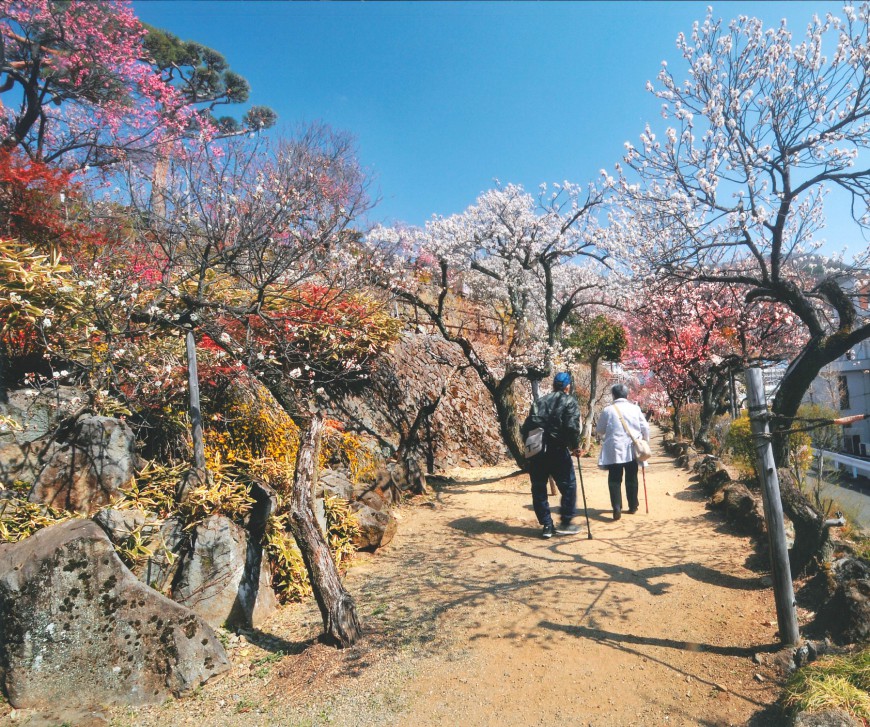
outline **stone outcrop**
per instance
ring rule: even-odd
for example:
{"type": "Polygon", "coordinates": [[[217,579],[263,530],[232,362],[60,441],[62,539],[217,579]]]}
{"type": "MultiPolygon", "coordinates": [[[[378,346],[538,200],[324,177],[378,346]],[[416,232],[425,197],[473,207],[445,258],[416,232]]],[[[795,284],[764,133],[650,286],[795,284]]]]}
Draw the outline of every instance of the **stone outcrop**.
{"type": "Polygon", "coordinates": [[[108,504],[119,494],[119,490],[131,482],[135,469],[135,439],[132,431],[126,423],[109,417],[90,416],[79,419],[69,440],[56,450],[40,472],[30,492],[29,501],[89,515],[108,504]]]}
{"type": "Polygon", "coordinates": [[[867,642],[870,638],[870,563],[854,556],[846,556],[831,563],[828,579],[829,597],[817,614],[814,626],[841,643],[867,642]]]}
{"type": "Polygon", "coordinates": [[[765,532],[765,525],[763,509],[761,498],[753,493],[744,485],[738,482],[728,482],[714,493],[710,499],[710,507],[722,510],[728,520],[745,532],[756,534],[765,532]]]}
{"type": "Polygon", "coordinates": [[[20,543],[0,546],[0,676],[10,703],[17,708],[49,709],[60,704],[68,708],[87,708],[96,704],[157,704],[171,695],[181,695],[230,668],[227,657],[211,628],[194,613],[139,582],[119,560],[107,535],[91,520],[73,520],[44,529],[20,543]]]}
{"type": "Polygon", "coordinates": [[[344,422],[347,426],[375,436],[381,444],[383,457],[391,458],[402,445],[421,409],[436,402],[434,412],[423,420],[419,429],[419,442],[414,445],[428,471],[460,467],[474,467],[494,464],[507,456],[492,401],[475,372],[461,368],[467,362],[458,347],[435,336],[407,333],[385,354],[377,360],[370,378],[356,389],[331,390],[329,416],[344,422]]]}
{"type": "Polygon", "coordinates": [[[8,441],[0,444],[0,483],[12,484],[21,483],[30,485],[34,482],[47,461],[51,458],[60,446],[53,442],[48,442],[41,440],[37,440],[29,442],[8,441]]]}
{"type": "Polygon", "coordinates": [[[94,515],[93,519],[106,533],[114,545],[122,544],[135,533],[144,529],[146,523],[158,528],[158,522],[146,512],[136,509],[121,509],[108,507],[101,510],[94,515]]]}
{"type": "Polygon", "coordinates": [[[268,565],[260,558],[255,572],[249,565],[252,557],[249,551],[260,548],[260,544],[252,543],[244,529],[223,516],[217,515],[207,518],[193,529],[190,548],[184,555],[179,566],[179,572],[172,586],[172,599],[196,612],[211,626],[229,626],[256,627],[277,609],[277,600],[271,587],[268,565]]]}
{"type": "Polygon", "coordinates": [[[354,500],[354,484],[347,476],[340,472],[331,470],[323,470],[318,477],[316,497],[322,497],[326,495],[336,496],[348,501],[354,500]]]}
{"type": "Polygon", "coordinates": [[[86,400],[84,392],[76,387],[66,386],[58,386],[42,390],[29,388],[15,389],[7,392],[8,402],[4,403],[0,402],[0,414],[7,416],[17,424],[16,429],[0,436],[0,443],[13,442],[22,444],[51,438],[61,421],[75,414],[82,406],[86,400]]]}

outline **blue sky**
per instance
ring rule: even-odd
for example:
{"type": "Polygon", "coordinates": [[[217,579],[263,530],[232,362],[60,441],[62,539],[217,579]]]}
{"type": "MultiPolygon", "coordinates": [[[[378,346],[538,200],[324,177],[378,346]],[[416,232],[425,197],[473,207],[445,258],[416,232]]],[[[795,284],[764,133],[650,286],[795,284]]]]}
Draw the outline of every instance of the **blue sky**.
{"type": "MultiPolygon", "coordinates": [[[[137,15],[145,22],[218,49],[252,85],[251,103],[272,106],[279,115],[278,129],[290,130],[305,122],[322,121],[356,136],[361,161],[373,180],[373,192],[381,199],[371,216],[374,221],[422,224],[434,214],[446,215],[462,211],[497,179],[535,190],[541,182],[588,182],[621,160],[625,140],[636,141],[646,122],[660,122],[659,103],[645,89],[646,80],[654,80],[663,59],[682,78],[675,40],[680,30],[689,33],[694,20],[703,21],[708,2],[215,2],[180,0],[133,0],[137,15]]],[[[784,16],[795,33],[801,35],[811,14],[841,10],[838,2],[713,2],[714,16],[730,19],[741,14],[755,15],[774,25],[784,16]]],[[[850,226],[828,232],[855,250],[867,246],[850,226]]]]}

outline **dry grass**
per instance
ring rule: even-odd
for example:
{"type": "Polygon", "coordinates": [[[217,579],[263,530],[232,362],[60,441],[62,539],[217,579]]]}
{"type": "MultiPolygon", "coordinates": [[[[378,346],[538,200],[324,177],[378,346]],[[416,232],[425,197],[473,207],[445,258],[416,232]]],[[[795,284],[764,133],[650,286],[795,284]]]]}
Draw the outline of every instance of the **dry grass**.
{"type": "Polygon", "coordinates": [[[784,704],[788,709],[796,712],[800,711],[817,712],[832,709],[841,709],[860,719],[870,719],[870,648],[852,655],[825,657],[814,663],[797,671],[789,680],[784,690],[784,704]]]}

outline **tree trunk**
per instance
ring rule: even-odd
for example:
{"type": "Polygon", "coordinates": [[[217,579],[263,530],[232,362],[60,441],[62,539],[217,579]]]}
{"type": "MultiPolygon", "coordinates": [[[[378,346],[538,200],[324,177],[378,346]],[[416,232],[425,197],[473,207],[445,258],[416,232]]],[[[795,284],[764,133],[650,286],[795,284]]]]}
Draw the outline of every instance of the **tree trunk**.
{"type": "Polygon", "coordinates": [[[797,578],[808,568],[818,565],[830,541],[830,529],[824,525],[825,517],[812,504],[800,488],[789,470],[783,468],[778,470],[783,511],[793,524],[795,533],[795,540],[789,556],[792,575],[797,578]]]}
{"type": "Polygon", "coordinates": [[[210,482],[211,475],[207,472],[204,448],[204,439],[200,403],[196,350],[194,332],[188,331],[186,335],[186,349],[188,368],[189,400],[189,411],[194,458],[193,466],[176,486],[175,498],[178,503],[184,502],[192,489],[200,485],[210,482]]]}
{"type": "Polygon", "coordinates": [[[714,373],[701,389],[701,404],[699,428],[695,435],[693,443],[702,453],[713,453],[713,446],[709,439],[709,433],[714,416],[720,411],[719,402],[729,382],[728,373],[714,373]]]}
{"type": "Polygon", "coordinates": [[[681,420],[681,406],[677,403],[672,401],[673,410],[672,419],[672,424],[675,440],[676,441],[682,441],[682,433],[680,424],[681,420]]]}
{"type": "Polygon", "coordinates": [[[186,335],[186,350],[188,366],[191,428],[192,436],[195,468],[204,470],[206,466],[202,420],[198,379],[198,370],[195,339],[192,331],[188,331],[186,335]]]}
{"type": "Polygon", "coordinates": [[[317,524],[312,504],[311,486],[316,470],[316,454],[323,426],[322,417],[315,413],[308,429],[301,438],[296,465],[290,511],[290,526],[301,552],[323,620],[325,639],[342,647],[351,646],[360,638],[362,631],[352,596],[344,589],[336,566],[324,536],[317,524]]]}
{"type": "Polygon", "coordinates": [[[774,456],[778,467],[786,467],[788,444],[786,431],[791,425],[791,421],[796,415],[805,394],[823,367],[845,353],[855,342],[840,333],[810,341],[803,350],[790,364],[782,380],[771,405],[771,412],[774,417],[772,429],[774,456]]]}
{"type": "Polygon", "coordinates": [[[522,439],[519,431],[520,423],[517,417],[515,405],[511,397],[510,385],[501,385],[496,391],[493,397],[502,437],[504,442],[517,465],[524,470],[526,466],[526,461],[522,439]]]}
{"type": "Polygon", "coordinates": [[[168,184],[169,166],[169,160],[168,147],[164,148],[162,145],[157,148],[151,188],[150,201],[150,205],[151,213],[158,219],[163,221],[166,217],[166,204],[165,195],[168,184]]]}
{"type": "Polygon", "coordinates": [[[599,359],[595,356],[590,362],[590,390],[588,402],[588,411],[582,426],[581,439],[583,442],[583,448],[587,451],[591,449],[592,429],[592,424],[595,413],[595,403],[597,398],[598,378],[598,373],[597,368],[599,359]]]}

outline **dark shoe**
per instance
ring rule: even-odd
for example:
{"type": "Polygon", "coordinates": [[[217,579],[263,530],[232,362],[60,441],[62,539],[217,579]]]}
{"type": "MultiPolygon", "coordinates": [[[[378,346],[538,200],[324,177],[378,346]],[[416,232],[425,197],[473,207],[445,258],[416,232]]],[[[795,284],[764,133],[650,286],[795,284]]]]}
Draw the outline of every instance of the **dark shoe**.
{"type": "Polygon", "coordinates": [[[579,533],[581,529],[578,525],[569,523],[567,524],[562,524],[556,528],[556,533],[560,535],[575,535],[579,533]]]}
{"type": "Polygon", "coordinates": [[[617,521],[621,519],[621,511],[617,510],[613,510],[613,521],[617,521]]]}
{"type": "Polygon", "coordinates": [[[552,538],[555,533],[555,529],[553,525],[549,524],[544,526],[542,532],[542,538],[547,539],[552,538]]]}
{"type": "Polygon", "coordinates": [[[628,514],[636,514],[638,510],[637,508],[632,508],[627,511],[628,514]]]}

